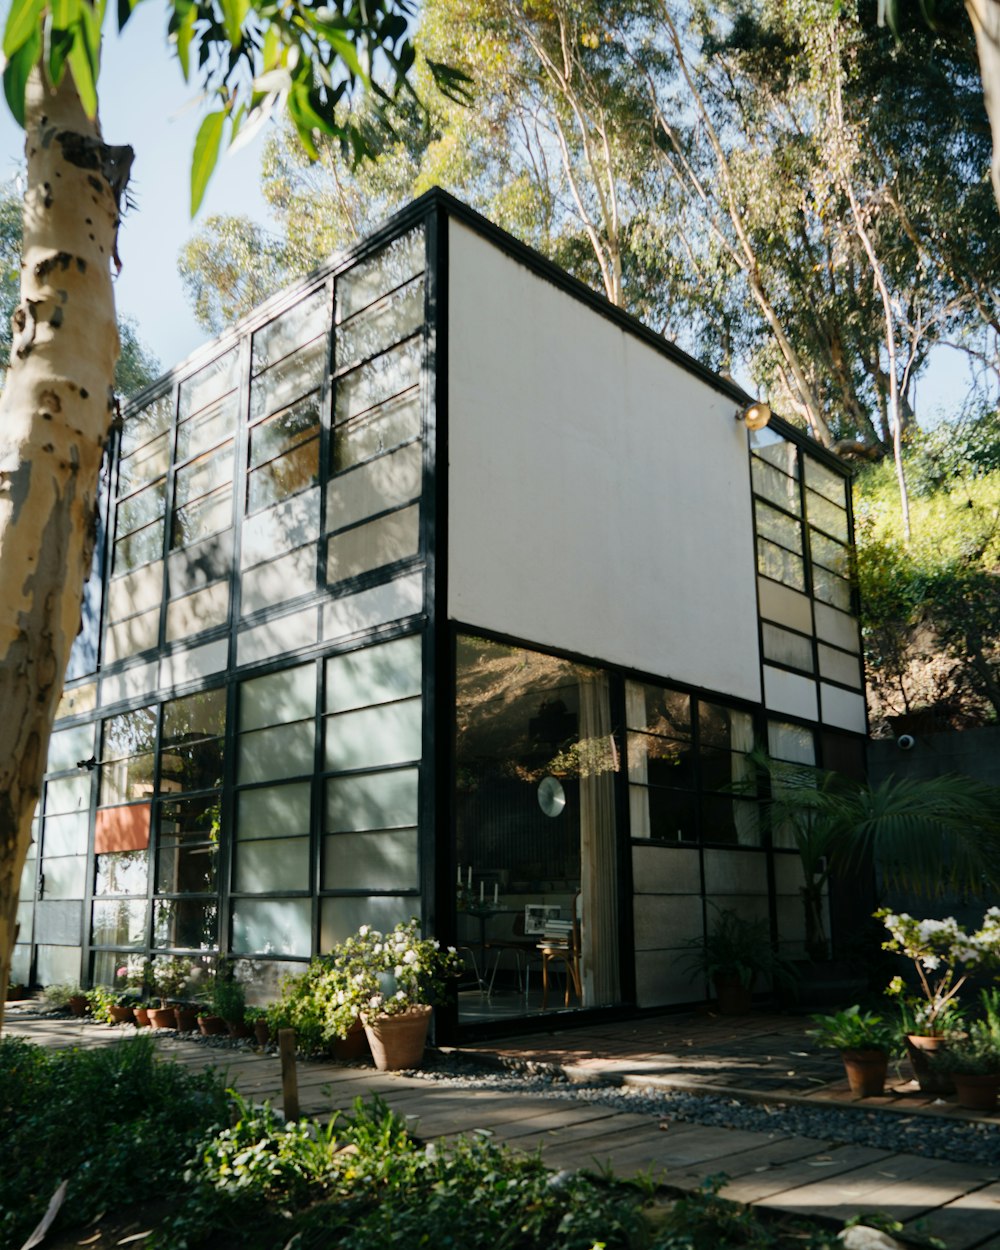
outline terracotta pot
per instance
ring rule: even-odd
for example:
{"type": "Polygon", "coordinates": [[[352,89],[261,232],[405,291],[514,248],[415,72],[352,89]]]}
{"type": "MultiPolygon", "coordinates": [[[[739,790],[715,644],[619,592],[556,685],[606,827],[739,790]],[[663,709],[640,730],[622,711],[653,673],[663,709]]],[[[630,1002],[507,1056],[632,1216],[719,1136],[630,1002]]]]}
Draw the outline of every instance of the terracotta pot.
{"type": "Polygon", "coordinates": [[[9,985],[6,997],[7,1001],[16,1001],[25,998],[27,993],[26,988],[23,984],[18,983],[9,985]]]}
{"type": "Polygon", "coordinates": [[[883,1095],[888,1065],[888,1055],[884,1051],[873,1049],[845,1049],[840,1052],[844,1065],[850,1089],[856,1098],[875,1097],[883,1095]]]}
{"type": "Polygon", "coordinates": [[[227,1028],[230,1036],[234,1038],[249,1038],[254,1036],[253,1031],[242,1018],[238,1020],[230,1020],[226,1021],[227,1028]]]}
{"type": "Polygon", "coordinates": [[[947,1048],[949,1038],[938,1035],[907,1035],[906,1040],[908,1056],[916,1079],[922,1092],[938,1094],[953,1093],[955,1088],[950,1074],[941,1073],[933,1070],[930,1063],[930,1056],[947,1048]]]}
{"type": "Polygon", "coordinates": [[[227,1032],[227,1026],[225,1021],[221,1017],[214,1015],[203,1015],[197,1017],[197,1021],[198,1027],[202,1035],[207,1036],[218,1035],[227,1032]]]}
{"type": "Polygon", "coordinates": [[[133,1008],[134,1019],[137,1027],[148,1027],[150,1023],[149,1018],[149,1010],[147,1007],[138,1005],[133,1008]]]}
{"type": "Polygon", "coordinates": [[[378,1015],[365,1020],[364,1028],[376,1067],[379,1071],[392,1071],[419,1066],[423,1056],[432,1008],[421,1004],[395,1016],[378,1015]]]}
{"type": "Polygon", "coordinates": [[[135,1015],[133,1007],[128,1005],[122,1005],[110,1004],[108,1010],[111,1017],[111,1022],[115,1024],[120,1024],[134,1021],[135,1015]]]}
{"type": "Polygon", "coordinates": [[[368,1046],[364,1024],[357,1018],[345,1037],[333,1039],[330,1048],[331,1057],[336,1061],[345,1063],[358,1061],[365,1056],[368,1046]]]}
{"type": "Polygon", "coordinates": [[[198,1027],[198,1016],[196,1008],[176,1006],[173,1009],[175,1017],[176,1025],[177,1030],[181,1032],[190,1032],[195,1031],[198,1027]]]}
{"type": "Polygon", "coordinates": [[[161,1008],[148,1008],[149,1022],[152,1028],[157,1029],[170,1029],[172,1030],[176,1028],[176,1021],[173,1008],[159,1007],[161,1008]]]}
{"type": "Polygon", "coordinates": [[[725,1015],[746,1015],[752,1010],[752,987],[744,986],[737,975],[717,974],[713,979],[716,992],[718,1011],[725,1015]]]}
{"type": "Polygon", "coordinates": [[[83,995],[72,995],[67,1002],[67,1006],[71,1014],[76,1017],[82,1017],[86,1015],[88,1004],[87,998],[83,995]]]}
{"type": "Polygon", "coordinates": [[[253,1023],[253,1030],[256,1042],[258,1046],[263,1047],[267,1045],[270,1039],[270,1029],[269,1024],[266,1018],[258,1018],[253,1023]]]}
{"type": "Polygon", "coordinates": [[[996,1110],[1000,1088],[1000,1074],[964,1074],[955,1072],[953,1076],[958,1104],[966,1109],[990,1112],[996,1110]]]}

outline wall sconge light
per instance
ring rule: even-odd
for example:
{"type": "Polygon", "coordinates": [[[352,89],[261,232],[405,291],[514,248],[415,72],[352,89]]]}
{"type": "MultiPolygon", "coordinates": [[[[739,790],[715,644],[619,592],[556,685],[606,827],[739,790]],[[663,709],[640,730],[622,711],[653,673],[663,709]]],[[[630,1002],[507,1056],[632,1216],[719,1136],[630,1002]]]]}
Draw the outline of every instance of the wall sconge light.
{"type": "Polygon", "coordinates": [[[770,421],[772,413],[769,405],[762,400],[751,404],[743,410],[738,410],[735,415],[735,420],[742,422],[750,431],[756,431],[765,428],[770,421]]]}

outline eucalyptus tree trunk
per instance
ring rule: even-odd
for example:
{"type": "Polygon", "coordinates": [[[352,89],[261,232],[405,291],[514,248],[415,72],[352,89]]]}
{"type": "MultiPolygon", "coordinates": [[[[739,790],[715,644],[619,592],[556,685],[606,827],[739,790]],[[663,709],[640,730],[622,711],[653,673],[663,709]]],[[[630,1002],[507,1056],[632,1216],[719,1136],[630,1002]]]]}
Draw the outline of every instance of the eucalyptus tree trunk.
{"type": "Polygon", "coordinates": [[[26,100],[27,193],[25,197],[20,303],[14,315],[11,364],[0,402],[0,990],[0,1027],[14,944],[18,889],[70,648],[79,627],[82,592],[93,550],[100,467],[114,406],[113,375],[119,348],[111,277],[121,196],[131,161],[131,149],[105,146],[97,120],[86,117],[68,71],[54,91],[36,68],[29,83],[26,100]]]}
{"type": "Polygon", "coordinates": [[[1000,0],[965,0],[965,7],[974,28],[984,93],[984,100],[993,140],[993,155],[991,174],[995,197],[1000,209],[1000,0]]]}

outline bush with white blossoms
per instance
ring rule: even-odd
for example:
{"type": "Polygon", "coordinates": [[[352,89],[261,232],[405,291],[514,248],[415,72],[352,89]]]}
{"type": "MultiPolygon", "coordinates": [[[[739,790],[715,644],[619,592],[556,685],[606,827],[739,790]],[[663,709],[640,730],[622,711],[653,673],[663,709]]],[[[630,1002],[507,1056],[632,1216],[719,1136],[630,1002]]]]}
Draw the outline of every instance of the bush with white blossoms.
{"type": "Polygon", "coordinates": [[[923,998],[908,995],[903,977],[894,977],[886,993],[899,997],[904,1014],[912,1014],[914,1027],[908,1031],[929,1034],[945,1034],[955,1027],[958,993],[970,975],[980,969],[1000,963],[1000,907],[991,907],[986,911],[980,930],[970,933],[953,918],[917,920],[905,913],[897,914],[885,908],[874,914],[884,923],[891,936],[882,946],[886,950],[903,956],[913,961],[923,998]]]}
{"type": "Polygon", "coordinates": [[[361,1018],[383,1015],[397,1015],[418,1006],[440,1001],[447,988],[447,982],[461,972],[461,959],[454,947],[443,948],[436,938],[421,938],[419,920],[413,918],[385,934],[369,925],[362,925],[357,934],[338,944],[326,958],[351,987],[352,1002],[361,1018]]]}

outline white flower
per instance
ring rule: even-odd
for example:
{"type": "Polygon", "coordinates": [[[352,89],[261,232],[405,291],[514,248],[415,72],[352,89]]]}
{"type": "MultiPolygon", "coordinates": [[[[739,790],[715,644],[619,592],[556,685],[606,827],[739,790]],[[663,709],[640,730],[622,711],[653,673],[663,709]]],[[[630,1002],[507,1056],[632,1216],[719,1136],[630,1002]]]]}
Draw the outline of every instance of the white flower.
{"type": "Polygon", "coordinates": [[[406,996],[405,992],[402,990],[397,991],[395,996],[397,1000],[405,1000],[406,996]]]}
{"type": "Polygon", "coordinates": [[[447,953],[450,955],[454,955],[458,953],[455,946],[449,946],[447,949],[447,953]]]}
{"type": "Polygon", "coordinates": [[[370,931],[370,926],[366,925],[362,925],[358,930],[359,936],[365,937],[370,931]]]}
{"type": "Polygon", "coordinates": [[[398,978],[403,975],[404,969],[403,965],[397,965],[394,969],[394,977],[398,978]]]}
{"type": "Polygon", "coordinates": [[[369,1007],[376,1009],[382,1005],[383,999],[381,994],[374,994],[369,1001],[369,1007]]]}
{"type": "Polygon", "coordinates": [[[416,963],[418,958],[417,953],[412,949],[408,949],[403,956],[403,963],[410,965],[416,963]]]}

